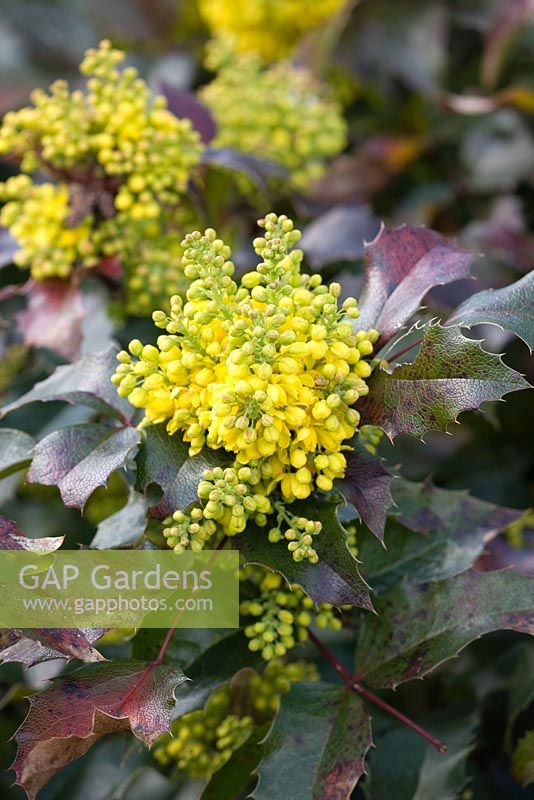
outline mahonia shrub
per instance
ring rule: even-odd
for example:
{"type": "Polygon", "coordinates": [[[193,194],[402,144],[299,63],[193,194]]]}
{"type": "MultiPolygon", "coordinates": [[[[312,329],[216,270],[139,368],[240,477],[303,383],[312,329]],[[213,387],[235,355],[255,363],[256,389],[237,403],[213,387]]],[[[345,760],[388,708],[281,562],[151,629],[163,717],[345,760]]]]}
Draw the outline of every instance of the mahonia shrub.
{"type": "Polygon", "coordinates": [[[171,255],[166,255],[168,230],[183,222],[181,206],[189,178],[201,155],[200,137],[188,119],[179,119],[167,109],[165,97],[153,95],[134,67],[118,68],[126,55],[103,40],[97,50],[88,50],[80,68],[87,79],[87,91],[70,90],[65,81],[56,81],[47,92],[37,89],[32,95],[33,106],[6,114],[0,132],[0,153],[19,159],[23,173],[0,184],[0,198],[6,202],[0,214],[0,223],[10,228],[20,247],[14,262],[30,269],[33,278],[67,277],[75,267],[91,268],[97,265],[101,258],[117,254],[135,273],[154,260],[163,270],[163,278],[156,287],[156,295],[161,296],[160,286],[175,257],[177,245],[174,240],[171,255]],[[55,183],[39,183],[29,176],[38,171],[53,178],[55,183]],[[143,244],[143,259],[138,261],[139,244],[143,244]]]}
{"type": "Polygon", "coordinates": [[[285,663],[277,659],[268,663],[262,673],[251,671],[242,675],[243,679],[234,681],[237,686],[221,686],[212,693],[202,708],[185,714],[172,723],[171,735],[164,735],[155,745],[154,756],[159,764],[167,768],[173,767],[193,778],[207,779],[224,765],[252,734],[254,729],[271,720],[278,709],[281,696],[290,692],[291,684],[300,681],[317,681],[319,677],[315,664],[302,661],[285,663]]]}
{"type": "Polygon", "coordinates": [[[303,35],[320,26],[343,7],[345,0],[316,0],[312,3],[306,3],[301,0],[236,0],[231,3],[224,3],[217,0],[200,0],[200,11],[214,36],[229,38],[237,52],[250,52],[259,54],[266,61],[274,61],[289,54],[303,35]]]}
{"type": "Polygon", "coordinates": [[[219,530],[228,537],[244,531],[248,518],[263,526],[274,521],[267,534],[273,543],[285,537],[295,560],[318,561],[312,538],[321,531],[321,523],[292,515],[287,506],[295,500],[308,498],[314,490],[331,491],[335,479],[344,476],[346,461],[343,451],[359,426],[360,415],[354,405],[369,392],[366,382],[372,371],[370,360],[379,332],[354,328],[358,314],[357,301],[350,297],[339,306],[340,284],[324,285],[320,276],[301,274],[302,251],[293,248],[301,236],[287,217],[270,214],[259,223],[266,233],[253,242],[261,262],[237,284],[232,277],[234,270],[230,250],[211,230],[189,234],[184,241],[183,272],[192,281],[184,302],[180,296],[172,297],[170,315],[158,310],[152,315],[156,325],[166,331],[153,346],[135,340],[117,356],[120,363],[113,379],[120,395],[145,412],[141,426],[164,423],[170,436],[180,431],[193,456],[207,448],[228,452],[228,465],[207,470],[198,488],[199,506],[189,511],[177,511],[166,530],[169,544],[179,551],[188,547],[201,550],[219,530]]]}
{"type": "Polygon", "coordinates": [[[284,61],[264,69],[257,54],[223,55],[224,51],[215,45],[208,57],[208,65],[219,67],[214,80],[200,91],[200,97],[210,109],[217,124],[217,134],[213,144],[217,146],[233,148],[246,154],[262,157],[282,165],[287,170],[290,188],[304,192],[324,174],[328,160],[340,153],[345,148],[347,132],[340,105],[330,96],[328,88],[320,82],[306,69],[284,61]]]}

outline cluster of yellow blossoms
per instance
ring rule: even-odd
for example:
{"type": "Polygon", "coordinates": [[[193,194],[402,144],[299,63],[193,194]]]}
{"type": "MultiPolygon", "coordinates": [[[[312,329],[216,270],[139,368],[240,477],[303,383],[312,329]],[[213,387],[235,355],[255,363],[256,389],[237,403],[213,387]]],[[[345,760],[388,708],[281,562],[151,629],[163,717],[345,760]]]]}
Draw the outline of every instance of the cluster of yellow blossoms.
{"type": "MultiPolygon", "coordinates": [[[[113,378],[120,394],[146,413],[141,425],[165,423],[169,435],[181,430],[193,456],[205,448],[226,450],[231,457],[227,470],[212,471],[199,486],[200,503],[194,517],[181,511],[170,531],[170,544],[181,550],[191,542],[199,550],[212,535],[218,521],[228,536],[243,531],[250,516],[259,524],[267,525],[269,513],[278,513],[278,525],[290,522],[285,503],[307,498],[316,489],[331,491],[335,479],[343,476],[347,464],[343,452],[358,427],[360,415],[353,405],[369,391],[365,379],[372,373],[369,360],[379,333],[353,329],[358,313],[356,300],[349,298],[339,307],[340,285],[323,285],[320,275],[301,275],[302,251],[293,248],[301,235],[286,216],[269,215],[259,223],[265,234],[253,242],[261,261],[255,270],[244,275],[239,286],[232,277],[234,271],[229,248],[210,230],[189,234],[184,241],[183,268],[191,282],[184,302],[179,296],[172,297],[170,316],[159,310],[152,315],[156,325],[166,330],[153,346],[135,340],[117,356],[120,363],[113,378]]],[[[295,559],[318,560],[311,540],[320,530],[319,524],[297,518],[284,534],[295,559]]],[[[272,542],[282,537],[279,526],[269,531],[272,542]]]]}
{"type": "Polygon", "coordinates": [[[242,679],[239,686],[221,686],[212,693],[202,709],[190,712],[177,719],[172,726],[172,733],[161,738],[155,746],[154,755],[159,764],[165,767],[174,766],[192,778],[207,779],[227,762],[238,748],[249,738],[255,726],[271,719],[278,708],[281,696],[289,691],[293,682],[319,680],[315,665],[304,662],[296,662],[285,664],[280,661],[271,661],[261,675],[254,671],[246,671],[237,676],[242,679]]]}
{"type": "Polygon", "coordinates": [[[101,258],[118,252],[118,242],[127,239],[131,256],[135,257],[139,238],[151,242],[164,234],[170,211],[180,205],[192,170],[199,161],[201,152],[200,138],[188,119],[178,119],[167,109],[164,97],[153,95],[134,67],[117,69],[126,56],[104,40],[97,50],[89,50],[79,69],[88,77],[87,92],[71,91],[65,81],[56,81],[47,92],[37,89],[32,96],[33,106],[6,114],[0,132],[0,153],[20,159],[22,172],[31,173],[41,170],[59,183],[34,184],[27,176],[10,179],[0,187],[0,196],[7,201],[0,215],[0,224],[10,227],[21,248],[16,260],[19,265],[29,267],[36,279],[67,276],[74,266],[93,267],[101,258]]]}
{"type": "Polygon", "coordinates": [[[308,70],[294,66],[288,62],[280,62],[264,70],[258,55],[247,54],[223,60],[215,79],[200,91],[200,96],[210,109],[217,124],[217,136],[213,145],[233,148],[245,154],[261,157],[281,165],[287,170],[292,188],[305,192],[325,172],[327,159],[334,157],[344,149],[347,135],[346,126],[340,105],[329,97],[326,87],[317,81],[308,70]]]}
{"type": "Polygon", "coordinates": [[[287,56],[304,34],[318,27],[341,9],[346,0],[315,0],[309,4],[301,0],[234,0],[230,3],[225,3],[218,0],[200,0],[201,13],[213,34],[218,37],[230,38],[237,52],[256,52],[269,62],[287,56]]]}

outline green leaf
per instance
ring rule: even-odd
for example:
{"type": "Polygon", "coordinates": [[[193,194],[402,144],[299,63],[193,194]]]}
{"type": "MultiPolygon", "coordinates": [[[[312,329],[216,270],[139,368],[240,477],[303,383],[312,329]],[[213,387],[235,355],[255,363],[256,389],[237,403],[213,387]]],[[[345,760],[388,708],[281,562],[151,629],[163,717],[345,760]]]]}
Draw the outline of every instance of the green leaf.
{"type": "Polygon", "coordinates": [[[144,533],[147,524],[146,513],[146,502],[144,497],[131,489],[126,505],[99,523],[95,536],[91,543],[91,547],[98,549],[114,549],[132,545],[136,543],[144,533]]]}
{"type": "Polygon", "coordinates": [[[387,514],[392,504],[392,497],[390,487],[394,476],[384,467],[380,459],[373,456],[364,448],[357,437],[351,443],[353,450],[346,455],[347,465],[344,478],[336,482],[336,486],[342,493],[346,501],[355,507],[360,518],[380,541],[383,541],[387,514]]]}
{"type": "Polygon", "coordinates": [[[403,726],[390,727],[385,734],[377,738],[377,747],[371,751],[369,758],[369,778],[365,784],[365,793],[367,800],[428,800],[434,798],[441,800],[457,800],[468,779],[466,773],[466,762],[473,748],[474,718],[441,720],[433,713],[428,720],[428,724],[423,720],[424,727],[447,744],[447,753],[439,753],[416,733],[403,726]]]}
{"type": "Polygon", "coordinates": [[[136,486],[137,491],[145,492],[151,484],[158,484],[163,491],[163,496],[155,506],[150,509],[150,515],[157,518],[164,518],[178,509],[183,509],[198,499],[197,488],[205,470],[229,462],[229,455],[223,451],[216,451],[205,448],[198,456],[190,457],[188,451],[188,444],[183,442],[179,435],[169,436],[164,424],[149,427],[145,429],[137,459],[138,468],[136,486]]]}
{"type": "Polygon", "coordinates": [[[534,270],[513,284],[497,290],[489,289],[475,294],[462,303],[453,313],[446,324],[453,324],[469,328],[478,324],[492,324],[512,332],[524,341],[532,351],[534,347],[534,270]]]}
{"type": "Polygon", "coordinates": [[[360,311],[358,326],[364,329],[375,328],[379,330],[382,344],[388,341],[410,318],[418,309],[424,297],[431,288],[469,276],[474,254],[465,251],[436,232],[422,227],[405,226],[389,230],[383,227],[375,239],[365,246],[366,267],[359,305],[360,311]]]}
{"type": "Polygon", "coordinates": [[[364,527],[358,531],[358,555],[363,564],[362,568],[365,578],[376,591],[384,592],[407,577],[416,582],[441,580],[468,570],[483,551],[486,544],[508,525],[521,517],[522,512],[493,504],[471,496],[466,492],[440,489],[430,482],[419,483],[398,479],[393,483],[394,510],[395,518],[389,520],[386,530],[386,551],[364,527]]]}
{"type": "Polygon", "coordinates": [[[263,755],[263,748],[261,744],[271,725],[267,724],[255,727],[251,735],[243,745],[236,751],[225,765],[213,775],[201,796],[199,800],[234,800],[244,794],[263,755]]]}
{"type": "Polygon", "coordinates": [[[280,707],[272,728],[264,743],[264,756],[258,769],[259,780],[252,797],[256,800],[325,800],[347,800],[363,774],[365,757],[372,744],[370,718],[360,698],[342,687],[323,683],[298,683],[293,685],[290,692],[281,698],[280,707]]]}
{"type": "Polygon", "coordinates": [[[375,370],[369,382],[369,394],[359,401],[358,408],[365,423],[379,426],[392,438],[404,432],[422,438],[430,430],[446,431],[449,424],[455,421],[461,411],[477,408],[486,401],[501,399],[508,392],[530,387],[521,375],[504,364],[499,356],[485,352],[478,341],[465,338],[459,329],[436,324],[426,328],[420,351],[412,363],[399,365],[391,373],[381,369],[375,370]]]}
{"type": "Polygon", "coordinates": [[[377,616],[366,615],[362,622],[356,648],[356,672],[364,676],[363,681],[376,687],[392,688],[415,678],[421,678],[441,663],[455,656],[473,640],[492,631],[509,629],[534,635],[534,598],[531,579],[509,572],[481,573],[472,570],[441,582],[421,584],[406,583],[390,591],[376,602],[377,616]]]}
{"type": "Polygon", "coordinates": [[[31,451],[36,441],[28,434],[22,431],[14,429],[2,428],[0,431],[0,477],[2,478],[27,466],[31,460],[31,451]]]}
{"type": "Polygon", "coordinates": [[[231,539],[232,545],[240,550],[245,564],[260,564],[281,573],[290,584],[298,584],[317,603],[327,602],[336,605],[350,604],[366,609],[372,608],[368,587],[358,569],[358,562],[350,552],[347,546],[347,536],[337,516],[338,504],[328,501],[318,502],[311,499],[291,504],[291,512],[298,516],[304,516],[322,522],[322,529],[314,541],[314,546],[319,556],[319,563],[313,564],[305,561],[295,562],[287,548],[286,542],[282,541],[275,544],[269,542],[266,527],[262,528],[255,525],[249,525],[243,534],[231,539]]]}
{"type": "Polygon", "coordinates": [[[96,740],[108,733],[130,731],[149,746],[162,734],[169,730],[174,702],[174,689],[186,680],[180,668],[168,665],[151,665],[125,660],[89,665],[55,680],[50,688],[30,698],[30,712],[16,733],[18,747],[17,756],[13,765],[18,785],[22,786],[31,800],[59,769],[87,751],[96,740]]]}
{"type": "Polygon", "coordinates": [[[103,352],[88,354],[75,363],[58,367],[51,376],[35,385],[30,391],[0,410],[0,418],[33,402],[64,401],[68,403],[85,405],[104,413],[117,417],[125,423],[131,419],[134,409],[125,399],[119,397],[111,380],[117,363],[115,357],[118,348],[112,346],[103,352]]]}
{"type": "Polygon", "coordinates": [[[89,497],[95,489],[106,484],[111,473],[120,468],[124,467],[140,440],[140,433],[136,428],[130,427],[119,428],[97,423],[84,423],[66,427],[53,432],[40,441],[35,448],[32,464],[27,475],[27,482],[58,486],[64,503],[68,507],[83,508],[89,497]]]}

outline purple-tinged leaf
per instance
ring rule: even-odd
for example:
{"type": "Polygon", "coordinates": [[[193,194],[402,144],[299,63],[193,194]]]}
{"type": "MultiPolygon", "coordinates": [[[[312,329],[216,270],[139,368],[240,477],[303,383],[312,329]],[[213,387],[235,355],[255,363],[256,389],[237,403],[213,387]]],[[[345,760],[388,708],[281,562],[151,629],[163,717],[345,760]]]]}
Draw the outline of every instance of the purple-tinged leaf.
{"type": "Polygon", "coordinates": [[[23,631],[11,629],[2,629],[0,633],[0,663],[17,662],[30,666],[53,659],[64,658],[74,658],[90,663],[104,660],[102,655],[92,646],[108,629],[35,629],[23,631]]]}
{"type": "Polygon", "coordinates": [[[379,688],[392,688],[415,678],[421,678],[445,661],[455,656],[472,641],[489,632],[500,630],[511,630],[534,635],[534,598],[531,579],[509,571],[486,573],[471,570],[450,579],[434,583],[415,584],[407,582],[393,589],[377,601],[377,615],[366,615],[361,626],[356,649],[356,670],[366,683],[379,688]]]}
{"type": "Polygon", "coordinates": [[[280,707],[271,730],[264,742],[264,755],[257,771],[260,778],[252,796],[256,800],[279,800],[283,793],[284,800],[348,800],[365,771],[365,757],[372,744],[370,717],[361,699],[356,695],[339,686],[322,683],[298,683],[293,685],[290,692],[281,698],[280,707]]]}
{"type": "Polygon", "coordinates": [[[397,366],[391,373],[378,368],[369,380],[369,395],[359,401],[358,406],[363,422],[381,427],[391,439],[404,432],[422,438],[430,430],[446,431],[449,424],[455,421],[460,412],[477,408],[487,401],[500,399],[509,392],[524,389],[530,386],[521,375],[505,365],[499,356],[485,352],[478,341],[465,338],[457,327],[432,326],[426,328],[421,348],[413,363],[397,366]]]}
{"type": "Polygon", "coordinates": [[[9,265],[13,262],[13,258],[19,247],[17,242],[11,235],[7,229],[0,227],[0,269],[9,265]]]}
{"type": "Polygon", "coordinates": [[[375,239],[364,247],[366,264],[363,287],[360,299],[360,316],[356,324],[363,329],[375,328],[379,330],[382,344],[386,343],[395,333],[399,331],[418,309],[425,295],[435,286],[449,283],[469,276],[471,264],[475,256],[454,244],[430,229],[404,226],[390,230],[383,227],[375,239]]]}
{"type": "Polygon", "coordinates": [[[519,574],[525,575],[534,578],[534,548],[530,547],[521,548],[510,545],[504,537],[499,537],[490,542],[486,548],[485,552],[478,560],[475,566],[478,570],[485,571],[493,571],[508,568],[519,574]]]}
{"type": "Polygon", "coordinates": [[[29,293],[27,307],[17,314],[17,324],[24,342],[27,346],[44,347],[57,353],[67,360],[79,357],[82,340],[82,325],[84,317],[83,297],[77,286],[67,281],[51,280],[36,283],[29,293]]]}
{"type": "Polygon", "coordinates": [[[369,453],[356,439],[353,443],[353,450],[346,455],[347,465],[345,475],[342,479],[336,482],[336,486],[341,492],[347,502],[352,504],[356,509],[360,518],[378,539],[383,542],[386,519],[393,501],[390,488],[394,476],[384,467],[382,461],[369,453]]]}
{"type": "Polygon", "coordinates": [[[524,341],[532,352],[534,348],[534,270],[516,282],[503,288],[495,290],[491,289],[480,292],[470,297],[456,309],[446,323],[468,328],[480,324],[492,324],[512,332],[524,341]]]}
{"type": "Polygon", "coordinates": [[[155,506],[150,509],[150,516],[163,519],[178,509],[182,510],[192,503],[198,500],[197,488],[205,470],[217,466],[229,464],[228,453],[205,448],[198,456],[190,457],[188,444],[183,442],[179,434],[169,437],[164,424],[147,427],[143,434],[137,458],[137,476],[136,489],[144,493],[153,484],[159,485],[163,491],[163,496],[155,506]]]}
{"type": "Polygon", "coordinates": [[[33,402],[63,401],[68,403],[85,405],[104,413],[117,417],[124,421],[131,420],[134,410],[127,400],[119,397],[115,387],[111,382],[111,377],[115,372],[117,347],[113,346],[103,352],[88,354],[75,363],[58,367],[48,378],[36,384],[30,391],[11,403],[0,409],[0,418],[33,402]]]}
{"type": "Polygon", "coordinates": [[[174,689],[186,679],[179,667],[166,665],[158,666],[124,660],[88,666],[55,680],[50,688],[30,698],[30,712],[15,735],[18,745],[17,756],[12,767],[16,775],[16,784],[22,787],[30,800],[34,799],[41,788],[64,766],[82,755],[103,735],[116,732],[129,731],[149,746],[162,734],[169,730],[174,702],[174,689]]]}
{"type": "Polygon", "coordinates": [[[141,438],[138,429],[131,427],[118,428],[98,423],[84,423],[66,427],[53,432],[40,441],[35,448],[32,464],[27,475],[27,483],[37,483],[58,487],[64,503],[67,507],[83,508],[88,499],[95,489],[106,484],[111,473],[125,466],[141,438]]]}
{"type": "Polygon", "coordinates": [[[25,536],[15,523],[4,517],[0,517],[0,550],[25,550],[38,552],[44,554],[50,553],[60,548],[64,540],[64,536],[57,537],[31,538],[25,536]]]}
{"type": "Polygon", "coordinates": [[[354,261],[361,258],[364,252],[364,240],[369,240],[376,236],[379,226],[378,220],[366,205],[338,205],[313,221],[305,227],[299,245],[305,255],[307,262],[314,268],[319,269],[336,261],[349,260],[354,261]]]}
{"type": "Polygon", "coordinates": [[[293,559],[285,541],[274,544],[268,541],[267,529],[249,525],[243,534],[232,539],[232,545],[240,550],[245,564],[259,564],[281,573],[290,584],[297,584],[317,603],[330,603],[337,606],[349,604],[368,610],[372,609],[368,586],[361,576],[358,567],[358,562],[348,550],[346,533],[339,521],[337,514],[337,504],[329,502],[316,502],[309,500],[292,504],[291,509],[294,514],[322,522],[322,530],[314,541],[314,547],[319,556],[319,561],[315,564],[303,561],[297,562],[293,559]]]}
{"type": "Polygon", "coordinates": [[[30,463],[31,459],[31,452],[36,441],[28,434],[22,431],[16,429],[0,428],[0,477],[5,477],[11,473],[22,469],[30,463]]]}
{"type": "Polygon", "coordinates": [[[214,139],[217,131],[217,127],[214,119],[210,111],[206,105],[200,101],[197,95],[193,92],[175,87],[163,80],[159,84],[159,92],[167,99],[167,109],[177,117],[190,119],[193,126],[200,135],[203,143],[207,144],[214,139]]]}

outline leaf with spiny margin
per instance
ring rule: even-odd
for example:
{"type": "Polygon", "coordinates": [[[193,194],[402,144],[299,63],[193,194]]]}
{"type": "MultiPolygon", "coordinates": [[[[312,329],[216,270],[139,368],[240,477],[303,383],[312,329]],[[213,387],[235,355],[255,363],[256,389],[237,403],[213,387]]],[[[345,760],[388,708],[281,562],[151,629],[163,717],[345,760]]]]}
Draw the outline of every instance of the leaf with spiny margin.
{"type": "Polygon", "coordinates": [[[289,693],[281,698],[280,707],[271,730],[264,743],[264,756],[258,768],[259,783],[251,796],[256,800],[323,800],[347,800],[365,771],[365,757],[372,744],[370,718],[361,699],[343,687],[324,683],[295,683],[289,693]]]}
{"type": "Polygon", "coordinates": [[[534,271],[532,271],[511,285],[496,290],[488,289],[475,294],[463,302],[453,313],[446,324],[452,324],[470,328],[474,325],[483,324],[492,324],[512,332],[524,341],[532,352],[534,348],[534,271]]]}
{"type": "Polygon", "coordinates": [[[484,550],[485,545],[507,526],[522,516],[521,511],[496,505],[471,496],[467,492],[440,489],[429,481],[420,483],[397,479],[393,485],[393,496],[396,506],[386,528],[385,549],[379,545],[369,531],[363,526],[357,531],[358,552],[365,578],[376,591],[383,593],[406,577],[417,582],[442,580],[468,570],[484,550]]]}
{"type": "Polygon", "coordinates": [[[175,702],[173,690],[187,679],[179,668],[171,665],[148,665],[142,662],[118,660],[116,661],[88,666],[55,680],[50,688],[30,698],[30,711],[16,734],[18,749],[13,768],[16,774],[16,785],[20,785],[31,800],[36,797],[39,790],[64,766],[82,755],[102,736],[114,732],[129,731],[149,746],[163,733],[168,732],[175,702]]]}
{"type": "Polygon", "coordinates": [[[402,226],[391,230],[383,227],[375,239],[365,245],[365,269],[363,286],[359,302],[360,315],[356,325],[363,329],[376,328],[380,333],[380,344],[385,344],[395,333],[399,331],[418,309],[424,297],[433,287],[469,277],[471,265],[475,256],[446,239],[438,233],[427,228],[402,226]]]}
{"type": "Polygon", "coordinates": [[[82,423],[55,430],[39,442],[34,449],[33,461],[27,476],[27,482],[58,487],[65,506],[82,509],[95,489],[106,485],[110,475],[115,471],[125,466],[141,438],[139,431],[133,427],[114,427],[99,423],[82,423]]]}
{"type": "Polygon", "coordinates": [[[489,632],[500,630],[512,630],[534,635],[534,598],[531,579],[509,572],[482,573],[471,570],[441,582],[418,584],[406,582],[392,590],[376,601],[377,616],[367,615],[362,622],[356,648],[356,672],[362,675],[365,682],[378,688],[393,688],[415,678],[421,678],[445,661],[455,656],[472,641],[489,632]]]}
{"type": "Polygon", "coordinates": [[[322,530],[314,539],[313,545],[320,559],[315,565],[307,561],[296,562],[289,551],[285,540],[274,544],[269,541],[267,536],[268,528],[249,524],[244,533],[231,539],[232,545],[240,550],[245,564],[259,564],[281,573],[290,584],[297,584],[317,603],[330,603],[337,606],[348,604],[367,609],[372,609],[368,586],[357,569],[359,563],[350,552],[347,545],[347,535],[337,516],[338,504],[326,500],[321,502],[311,499],[291,504],[291,512],[295,515],[322,522],[322,530]]]}
{"type": "Polygon", "coordinates": [[[96,533],[91,543],[91,548],[102,549],[115,549],[133,545],[138,541],[145,531],[147,523],[146,514],[146,498],[142,495],[131,489],[126,505],[99,523],[96,533]]]}
{"type": "Polygon", "coordinates": [[[354,449],[346,455],[347,466],[344,477],[336,482],[336,486],[341,492],[347,502],[352,504],[356,509],[360,518],[380,541],[383,541],[387,515],[393,501],[390,488],[394,476],[385,467],[380,459],[370,454],[357,437],[349,443],[354,449]]]}
{"type": "Polygon", "coordinates": [[[499,400],[506,393],[531,387],[523,377],[504,363],[499,356],[483,351],[479,342],[463,336],[459,328],[435,324],[426,329],[420,351],[413,362],[397,366],[390,372],[377,368],[368,381],[369,394],[358,401],[358,409],[365,424],[378,425],[392,439],[403,432],[422,438],[430,430],[446,431],[449,424],[463,411],[477,408],[486,401],[499,400]]]}
{"type": "Polygon", "coordinates": [[[428,800],[434,798],[441,800],[457,800],[468,780],[466,767],[469,756],[474,746],[474,734],[477,720],[473,715],[467,718],[452,714],[442,719],[442,715],[434,711],[426,720],[419,720],[424,727],[447,744],[447,753],[438,752],[418,734],[404,726],[394,723],[382,734],[374,727],[376,746],[370,753],[368,761],[369,776],[365,784],[365,795],[368,800],[428,800]]]}
{"type": "Polygon", "coordinates": [[[110,382],[117,364],[115,356],[118,350],[114,345],[103,352],[88,354],[75,363],[58,367],[49,377],[38,383],[28,392],[16,400],[0,409],[0,418],[33,402],[63,401],[72,404],[81,404],[128,422],[135,410],[126,399],[119,397],[115,386],[110,382]]]}
{"type": "Polygon", "coordinates": [[[105,660],[102,655],[92,645],[109,629],[34,629],[28,630],[4,629],[0,630],[0,663],[16,662],[31,666],[53,659],[64,658],[74,658],[89,663],[105,660]]]}
{"type": "Polygon", "coordinates": [[[204,448],[200,454],[192,457],[188,453],[189,445],[182,440],[179,433],[171,437],[167,432],[164,424],[147,427],[144,431],[137,459],[137,472],[136,489],[144,493],[151,484],[158,484],[163,491],[163,495],[156,505],[150,509],[150,516],[163,519],[178,509],[182,510],[192,503],[198,500],[197,488],[205,470],[216,466],[229,465],[230,461],[229,454],[224,451],[204,448]]]}
{"type": "Polygon", "coordinates": [[[31,463],[31,452],[35,443],[33,437],[22,431],[16,429],[0,428],[0,477],[2,478],[22,469],[31,463]]]}

